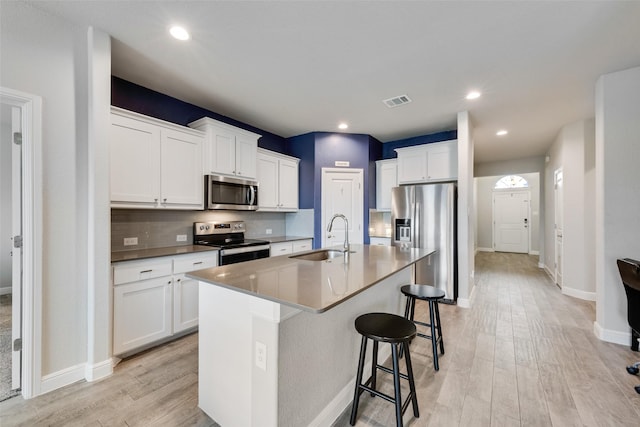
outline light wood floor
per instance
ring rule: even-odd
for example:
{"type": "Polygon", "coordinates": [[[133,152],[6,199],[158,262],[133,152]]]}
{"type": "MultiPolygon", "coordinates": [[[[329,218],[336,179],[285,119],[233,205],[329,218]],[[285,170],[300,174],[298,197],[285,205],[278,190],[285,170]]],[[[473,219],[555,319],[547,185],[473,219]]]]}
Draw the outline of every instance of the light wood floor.
{"type": "MultiPolygon", "coordinates": [[[[594,304],[562,295],[559,290],[537,266],[537,258],[525,255],[481,253],[476,258],[477,287],[470,310],[441,304],[441,311],[446,354],[440,358],[440,372],[433,371],[429,342],[420,338],[413,342],[411,351],[418,390],[420,418],[414,419],[410,407],[405,415],[405,426],[639,426],[640,422],[640,397],[632,388],[640,379],[626,373],[625,366],[640,359],[640,354],[630,351],[628,347],[601,342],[593,336],[594,304]]],[[[123,361],[110,378],[94,383],[78,383],[28,401],[18,397],[0,403],[0,425],[59,426],[211,426],[216,424],[197,408],[197,333],[174,342],[123,361]]],[[[392,404],[363,393],[357,425],[374,427],[391,426],[395,424],[392,404]]],[[[385,392],[392,393],[392,383],[386,374],[380,373],[385,392]]],[[[348,408],[334,425],[348,426],[349,412],[348,408]]],[[[418,302],[417,315],[426,316],[425,307],[418,302]]]]}

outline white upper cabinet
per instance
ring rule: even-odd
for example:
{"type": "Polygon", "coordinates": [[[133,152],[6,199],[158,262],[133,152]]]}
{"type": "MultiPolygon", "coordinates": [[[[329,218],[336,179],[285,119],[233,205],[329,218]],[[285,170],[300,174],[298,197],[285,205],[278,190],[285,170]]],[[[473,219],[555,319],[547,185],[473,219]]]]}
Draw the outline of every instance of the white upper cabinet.
{"type": "Polygon", "coordinates": [[[112,106],[111,115],[111,127],[109,137],[110,163],[110,184],[111,206],[118,208],[157,208],[180,209],[203,209],[203,180],[200,166],[204,134],[198,131],[118,108],[112,106]]]}
{"type": "Polygon", "coordinates": [[[252,179],[256,178],[257,141],[262,136],[210,118],[206,117],[188,124],[192,128],[206,132],[206,138],[202,168],[203,174],[219,174],[252,179]]]}
{"type": "Polygon", "coordinates": [[[427,182],[448,181],[457,179],[457,140],[447,141],[396,149],[398,157],[398,184],[418,183],[427,182]]]}
{"type": "Polygon", "coordinates": [[[388,160],[384,160],[376,161],[376,209],[379,210],[387,211],[391,210],[391,188],[398,186],[397,169],[397,159],[390,159],[388,160]]]}
{"type": "Polygon", "coordinates": [[[298,199],[299,159],[262,149],[258,149],[257,162],[257,179],[259,184],[258,197],[258,207],[260,211],[294,211],[298,210],[298,199]]]}

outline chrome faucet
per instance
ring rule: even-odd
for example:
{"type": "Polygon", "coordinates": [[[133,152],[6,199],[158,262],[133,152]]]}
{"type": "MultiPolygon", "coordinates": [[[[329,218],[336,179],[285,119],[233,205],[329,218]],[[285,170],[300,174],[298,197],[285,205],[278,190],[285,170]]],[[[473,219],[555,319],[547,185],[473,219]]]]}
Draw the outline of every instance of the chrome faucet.
{"type": "Polygon", "coordinates": [[[348,221],[345,215],[341,214],[334,214],[330,221],[328,226],[327,228],[327,232],[331,232],[332,228],[333,221],[337,218],[341,218],[344,220],[345,224],[345,240],[343,244],[343,252],[347,253],[350,251],[349,236],[348,238],[349,230],[348,221]]]}

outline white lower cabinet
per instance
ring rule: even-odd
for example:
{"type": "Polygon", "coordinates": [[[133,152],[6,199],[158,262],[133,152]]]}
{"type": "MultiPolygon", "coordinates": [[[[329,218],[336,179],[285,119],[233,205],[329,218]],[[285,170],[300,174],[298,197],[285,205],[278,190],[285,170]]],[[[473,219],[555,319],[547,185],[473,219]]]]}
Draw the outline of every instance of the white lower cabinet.
{"type": "Polygon", "coordinates": [[[187,272],[217,266],[217,250],[199,253],[154,258],[138,261],[121,262],[113,265],[113,298],[114,302],[113,321],[113,354],[119,355],[148,347],[155,342],[162,341],[175,334],[198,327],[198,282],[184,276],[187,272]]]}
{"type": "Polygon", "coordinates": [[[114,288],[114,335],[113,340],[114,354],[120,354],[170,336],[172,332],[171,311],[172,313],[171,276],[164,277],[121,285],[114,288]]]}
{"type": "Polygon", "coordinates": [[[391,246],[391,238],[379,237],[370,237],[370,245],[389,246],[391,246]]]}
{"type": "Polygon", "coordinates": [[[272,243],[270,249],[270,256],[272,257],[282,255],[286,255],[301,252],[307,251],[312,249],[312,239],[306,239],[302,240],[288,241],[276,243],[272,243]]]}

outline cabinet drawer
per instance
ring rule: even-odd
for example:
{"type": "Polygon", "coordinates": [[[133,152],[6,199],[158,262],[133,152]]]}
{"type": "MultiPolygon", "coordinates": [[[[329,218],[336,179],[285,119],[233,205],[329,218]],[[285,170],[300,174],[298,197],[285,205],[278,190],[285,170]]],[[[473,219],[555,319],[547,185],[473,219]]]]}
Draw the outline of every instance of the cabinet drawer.
{"type": "Polygon", "coordinates": [[[391,245],[391,238],[374,237],[370,237],[370,245],[389,246],[391,245]]]}
{"type": "Polygon", "coordinates": [[[294,241],[293,244],[293,253],[308,251],[312,250],[312,240],[302,240],[300,241],[294,241]]]}
{"type": "Polygon", "coordinates": [[[217,251],[210,251],[212,252],[194,254],[184,255],[174,258],[173,273],[176,274],[185,273],[202,269],[214,267],[217,265],[218,253],[217,251]]]}
{"type": "Polygon", "coordinates": [[[153,261],[135,261],[117,264],[113,266],[113,280],[115,285],[156,278],[171,275],[172,273],[172,259],[167,257],[165,258],[154,259],[153,261]]]}
{"type": "Polygon", "coordinates": [[[283,243],[279,243],[271,244],[270,251],[270,255],[271,257],[276,256],[290,254],[293,252],[293,247],[291,242],[281,242],[283,243]]]}

